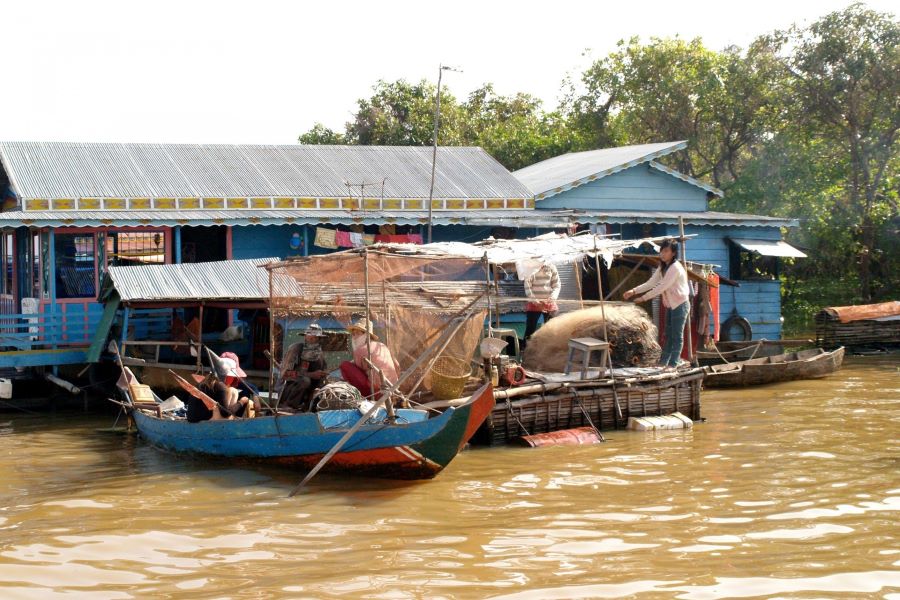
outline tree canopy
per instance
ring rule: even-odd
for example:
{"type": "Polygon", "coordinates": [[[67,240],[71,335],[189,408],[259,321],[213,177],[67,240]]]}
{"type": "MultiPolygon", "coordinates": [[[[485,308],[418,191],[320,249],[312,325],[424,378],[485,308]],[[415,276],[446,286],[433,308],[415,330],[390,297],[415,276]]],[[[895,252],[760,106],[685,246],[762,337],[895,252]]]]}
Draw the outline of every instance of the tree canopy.
{"type": "MultiPolygon", "coordinates": [[[[726,195],[712,206],[716,209],[800,218],[801,229],[790,234],[796,242],[812,251],[812,258],[790,268],[789,277],[835,277],[854,286],[845,290],[846,302],[895,297],[900,281],[900,236],[898,130],[900,126],[900,25],[894,15],[875,12],[858,3],[828,14],[811,24],[762,34],[747,48],[709,49],[700,39],[662,38],[622,40],[613,52],[593,62],[579,77],[563,80],[560,107],[546,111],[540,100],[524,92],[500,96],[489,82],[459,101],[442,85],[439,145],[479,145],[511,171],[566,152],[652,142],[688,140],[686,151],[665,158],[672,167],[724,190],[726,195]]],[[[415,83],[401,81],[377,81],[369,97],[359,99],[353,117],[339,133],[319,124],[299,137],[301,144],[340,144],[432,145],[436,86],[425,80],[415,83]]]]}

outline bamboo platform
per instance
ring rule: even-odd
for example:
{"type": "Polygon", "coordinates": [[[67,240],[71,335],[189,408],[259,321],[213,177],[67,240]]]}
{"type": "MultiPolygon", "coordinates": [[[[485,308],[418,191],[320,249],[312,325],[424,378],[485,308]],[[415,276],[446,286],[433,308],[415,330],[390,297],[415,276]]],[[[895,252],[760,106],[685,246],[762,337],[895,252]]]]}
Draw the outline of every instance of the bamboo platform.
{"type": "MultiPolygon", "coordinates": [[[[542,390],[525,394],[516,394],[516,388],[495,391],[496,406],[470,442],[474,444],[492,446],[505,444],[521,436],[592,425],[601,430],[625,429],[629,417],[658,416],[679,412],[695,420],[700,419],[701,405],[700,391],[704,374],[702,369],[691,370],[657,376],[616,378],[614,395],[612,380],[608,379],[564,384],[539,384],[542,390]],[[616,407],[616,395],[621,409],[621,417],[616,407]]],[[[526,389],[536,386],[522,386],[526,389]]]]}
{"type": "Polygon", "coordinates": [[[815,315],[816,341],[817,345],[827,350],[842,346],[849,348],[874,347],[888,348],[900,346],[900,300],[875,304],[824,308],[815,315]]]}

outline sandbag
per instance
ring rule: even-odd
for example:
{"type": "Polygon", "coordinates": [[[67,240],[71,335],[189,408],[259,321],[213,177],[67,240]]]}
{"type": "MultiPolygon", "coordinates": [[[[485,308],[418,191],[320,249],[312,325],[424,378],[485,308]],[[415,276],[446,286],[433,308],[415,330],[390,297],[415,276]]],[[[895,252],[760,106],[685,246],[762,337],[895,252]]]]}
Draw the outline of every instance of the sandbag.
{"type": "MultiPolygon", "coordinates": [[[[525,368],[537,371],[564,372],[567,356],[569,339],[583,337],[603,338],[603,311],[597,306],[562,314],[546,322],[528,341],[523,360],[525,368]]],[[[608,303],[605,307],[608,339],[613,363],[616,367],[656,366],[661,354],[657,330],[644,310],[631,303],[608,303]]],[[[592,360],[592,366],[599,366],[599,352],[592,360]]]]}

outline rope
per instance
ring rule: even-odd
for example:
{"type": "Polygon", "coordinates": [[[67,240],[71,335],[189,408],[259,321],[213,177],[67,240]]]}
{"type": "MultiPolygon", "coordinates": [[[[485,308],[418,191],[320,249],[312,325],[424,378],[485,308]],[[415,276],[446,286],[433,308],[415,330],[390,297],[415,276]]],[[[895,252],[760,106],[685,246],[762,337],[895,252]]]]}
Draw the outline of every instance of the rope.
{"type": "Polygon", "coordinates": [[[313,395],[312,401],[318,410],[327,410],[354,409],[359,407],[363,399],[358,389],[346,382],[339,381],[337,382],[329,383],[315,391],[313,395]]]}
{"type": "Polygon", "coordinates": [[[604,440],[602,434],[598,428],[596,427],[588,413],[584,407],[578,395],[578,391],[573,389],[574,399],[575,401],[584,415],[589,425],[595,432],[601,440],[604,440]]]}
{"type": "Polygon", "coordinates": [[[529,436],[530,434],[523,424],[521,422],[518,417],[512,409],[511,403],[508,397],[505,402],[508,411],[513,417],[520,428],[524,433],[525,436],[529,436]]]}
{"type": "MultiPolygon", "coordinates": [[[[746,351],[750,346],[730,351],[723,352],[719,350],[718,346],[715,344],[712,345],[721,360],[726,364],[731,364],[731,361],[727,360],[723,354],[734,354],[746,351]]],[[[754,349],[749,359],[743,359],[745,360],[749,360],[755,357],[756,353],[758,352],[761,347],[764,340],[760,340],[754,345],[754,349]]]]}

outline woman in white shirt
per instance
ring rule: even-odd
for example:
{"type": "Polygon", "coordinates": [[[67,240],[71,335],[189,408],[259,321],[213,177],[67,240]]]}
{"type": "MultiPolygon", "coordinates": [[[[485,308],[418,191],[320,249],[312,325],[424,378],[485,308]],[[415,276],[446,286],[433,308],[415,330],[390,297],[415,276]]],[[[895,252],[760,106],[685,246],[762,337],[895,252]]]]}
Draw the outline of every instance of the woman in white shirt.
{"type": "Polygon", "coordinates": [[[663,305],[666,309],[665,318],[665,339],[659,364],[664,367],[675,368],[682,352],[684,339],[684,330],[689,314],[689,286],[686,271],[678,261],[679,243],[675,240],[664,240],[660,246],[659,254],[660,264],[648,281],[624,293],[623,297],[627,300],[638,294],[643,294],[633,299],[637,303],[642,303],[661,295],[663,305]]]}

